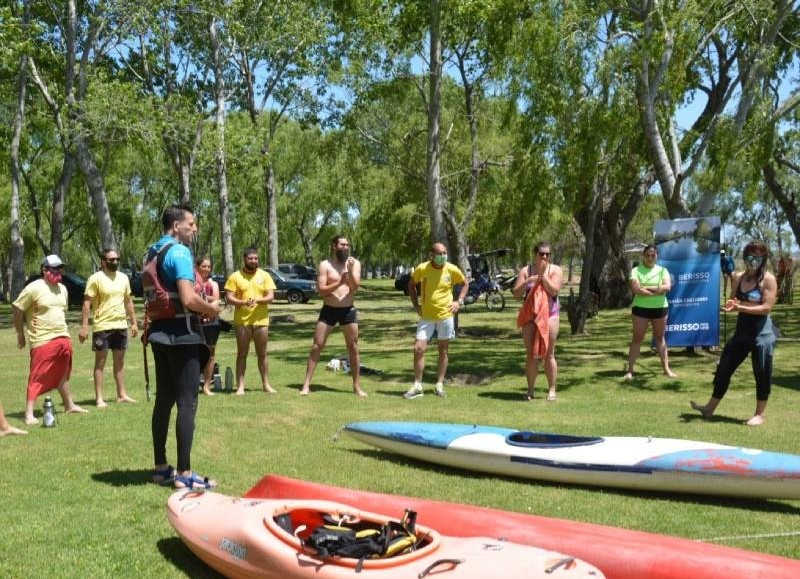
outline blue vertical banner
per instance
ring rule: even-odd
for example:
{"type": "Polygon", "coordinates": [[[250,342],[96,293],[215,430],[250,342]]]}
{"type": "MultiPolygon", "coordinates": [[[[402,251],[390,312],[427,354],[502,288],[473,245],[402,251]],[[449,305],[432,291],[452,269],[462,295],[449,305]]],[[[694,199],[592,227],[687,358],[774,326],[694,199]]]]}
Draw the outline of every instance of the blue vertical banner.
{"type": "Polygon", "coordinates": [[[720,270],[720,235],[721,223],[719,217],[702,217],[659,221],[655,222],[655,244],[658,249],[658,263],[667,269],[671,276],[671,290],[668,295],[669,310],[665,337],[668,346],[719,346],[720,270]]]}

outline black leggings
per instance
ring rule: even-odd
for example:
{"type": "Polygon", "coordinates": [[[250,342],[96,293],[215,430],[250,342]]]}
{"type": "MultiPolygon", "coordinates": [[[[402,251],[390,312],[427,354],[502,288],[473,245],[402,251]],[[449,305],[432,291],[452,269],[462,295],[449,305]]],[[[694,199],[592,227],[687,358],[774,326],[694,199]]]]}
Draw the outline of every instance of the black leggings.
{"type": "Polygon", "coordinates": [[[727,391],[733,374],[750,353],[753,372],[756,383],[756,398],[760,401],[768,400],[771,390],[771,380],[773,364],[773,344],[761,344],[757,342],[738,341],[734,338],[724,346],[714,378],[713,399],[722,399],[727,391]]]}
{"type": "Polygon", "coordinates": [[[202,369],[208,361],[208,348],[204,345],[168,346],[151,342],[155,362],[156,376],[156,395],[151,424],[155,465],[168,464],[166,446],[170,422],[172,407],[177,405],[176,433],[177,447],[177,470],[182,471],[191,470],[191,453],[198,399],[199,377],[202,369]]]}

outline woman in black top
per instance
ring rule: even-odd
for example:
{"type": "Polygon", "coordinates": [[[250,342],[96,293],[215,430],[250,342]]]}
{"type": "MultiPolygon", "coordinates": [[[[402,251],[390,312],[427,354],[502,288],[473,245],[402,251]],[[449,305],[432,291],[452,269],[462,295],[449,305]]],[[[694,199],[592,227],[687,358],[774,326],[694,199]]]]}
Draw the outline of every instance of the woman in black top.
{"type": "Polygon", "coordinates": [[[732,277],[731,296],[722,308],[724,312],[738,312],[735,334],[724,347],[714,378],[714,390],[707,404],[702,407],[691,400],[691,406],[706,418],[712,416],[728,388],[733,374],[750,353],[756,384],[756,409],[754,415],[745,423],[750,426],[757,426],[763,423],[766,405],[770,394],[774,345],[776,340],[771,319],[769,314],[776,301],[777,289],[776,277],[765,269],[769,253],[766,245],[759,241],[752,241],[744,249],[745,272],[735,272],[732,277]]]}

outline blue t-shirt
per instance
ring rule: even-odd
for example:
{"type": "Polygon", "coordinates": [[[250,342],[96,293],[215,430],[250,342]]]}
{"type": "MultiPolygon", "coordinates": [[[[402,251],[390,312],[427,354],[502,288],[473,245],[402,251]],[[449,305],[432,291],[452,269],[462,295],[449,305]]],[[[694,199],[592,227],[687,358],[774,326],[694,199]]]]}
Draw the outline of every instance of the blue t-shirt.
{"type": "Polygon", "coordinates": [[[186,280],[195,283],[195,273],[192,254],[190,249],[186,246],[176,241],[171,235],[165,235],[152,246],[148,249],[148,260],[156,255],[161,248],[167,243],[174,243],[167,252],[163,259],[161,273],[164,277],[164,283],[172,289],[177,288],[177,280],[186,280]]]}

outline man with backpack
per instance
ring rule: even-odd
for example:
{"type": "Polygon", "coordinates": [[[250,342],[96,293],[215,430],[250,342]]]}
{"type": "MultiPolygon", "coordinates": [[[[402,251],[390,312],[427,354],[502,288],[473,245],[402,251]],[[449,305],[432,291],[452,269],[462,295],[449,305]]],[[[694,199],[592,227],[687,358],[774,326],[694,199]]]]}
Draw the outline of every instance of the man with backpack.
{"type": "Polygon", "coordinates": [[[151,423],[154,454],[153,481],[159,484],[173,484],[175,488],[189,488],[208,489],[216,486],[216,481],[198,475],[191,469],[191,453],[198,400],[198,379],[209,357],[209,351],[200,327],[200,313],[213,318],[221,313],[219,300],[208,302],[198,289],[203,287],[197,280],[191,251],[188,246],[196,236],[197,228],[193,209],[187,205],[173,205],[162,212],[163,236],[148,249],[142,275],[146,317],[144,338],[152,347],[155,364],[157,390],[151,423]],[[172,407],[177,406],[176,430],[177,450],[177,469],[173,468],[167,460],[166,445],[172,407]]]}

